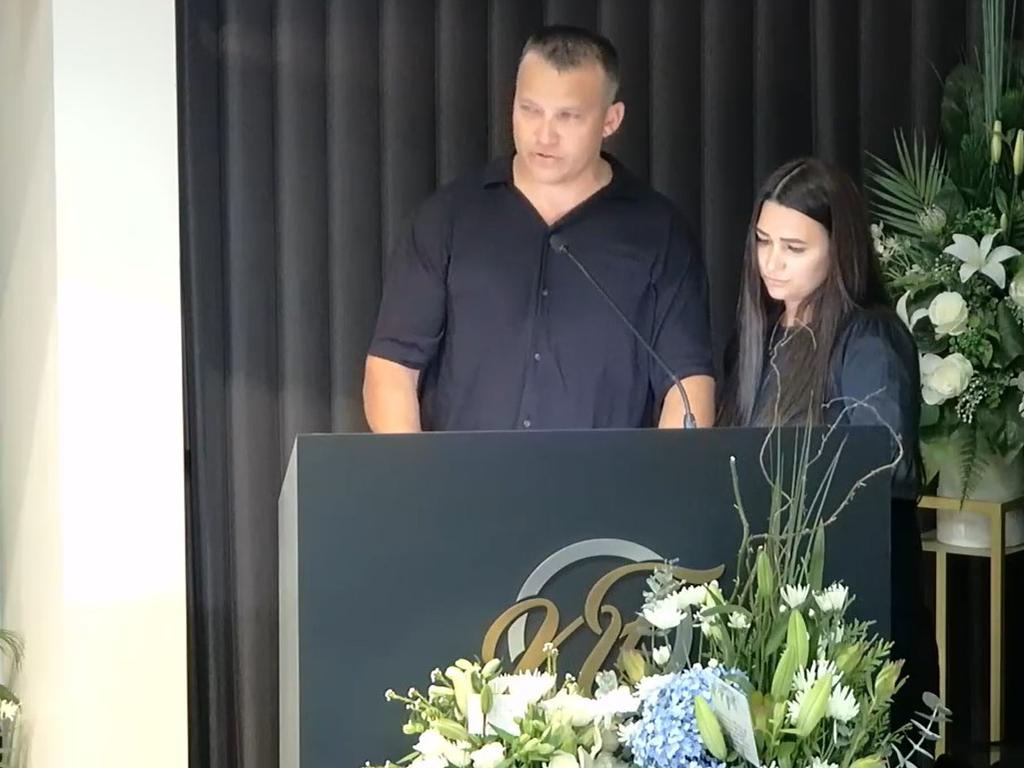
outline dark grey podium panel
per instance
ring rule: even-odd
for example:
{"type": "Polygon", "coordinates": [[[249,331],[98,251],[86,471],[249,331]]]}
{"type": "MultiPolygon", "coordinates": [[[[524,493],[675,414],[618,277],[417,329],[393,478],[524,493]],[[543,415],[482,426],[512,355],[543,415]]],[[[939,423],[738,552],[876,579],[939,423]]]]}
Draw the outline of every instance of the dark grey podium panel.
{"type": "MultiPolygon", "coordinates": [[[[410,742],[399,733],[405,710],[383,700],[384,689],[425,688],[430,670],[461,656],[479,655],[486,630],[521,594],[548,597],[559,607],[561,628],[582,614],[586,591],[606,572],[631,560],[678,558],[678,565],[694,569],[727,568],[723,582],[731,577],[740,537],[728,460],[737,456],[742,494],[755,531],[763,530],[770,495],[757,462],[765,431],[742,430],[455,433],[399,436],[329,435],[298,437],[280,500],[280,643],[281,765],[286,768],[350,768],[403,755],[410,742]]],[[[827,535],[827,579],[841,576],[858,596],[853,612],[889,632],[889,478],[886,472],[868,482],[827,535]]],[[[822,471],[842,439],[846,443],[831,494],[832,507],[858,477],[886,460],[889,436],[879,427],[837,431],[817,469],[822,471]]],[[[638,607],[643,573],[617,583],[604,602],[618,606],[627,622],[638,607]]],[[[598,638],[585,626],[563,645],[563,670],[582,660],[598,638]]],[[[791,467],[796,431],[785,430],[781,442],[791,467]]],[[[507,658],[518,642],[509,632],[497,648],[507,658]]],[[[530,619],[517,636],[528,643],[537,623],[530,619]]]]}

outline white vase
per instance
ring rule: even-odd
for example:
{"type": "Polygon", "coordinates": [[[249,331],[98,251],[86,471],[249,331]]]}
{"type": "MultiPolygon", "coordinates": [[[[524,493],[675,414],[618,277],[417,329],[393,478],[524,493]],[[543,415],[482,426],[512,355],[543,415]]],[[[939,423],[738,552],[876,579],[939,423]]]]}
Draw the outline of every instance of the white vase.
{"type": "MultiPolygon", "coordinates": [[[[994,502],[1005,502],[1024,496],[1024,451],[1010,461],[991,455],[986,457],[986,464],[973,489],[966,497],[971,500],[994,502]]],[[[990,528],[990,518],[986,515],[974,512],[939,510],[937,514],[937,539],[945,544],[969,548],[987,548],[991,547],[990,528]]],[[[952,462],[940,470],[937,491],[939,496],[958,499],[963,494],[958,462],[952,462]]],[[[1006,513],[1004,543],[1007,548],[1024,544],[1024,509],[1006,513]]]]}

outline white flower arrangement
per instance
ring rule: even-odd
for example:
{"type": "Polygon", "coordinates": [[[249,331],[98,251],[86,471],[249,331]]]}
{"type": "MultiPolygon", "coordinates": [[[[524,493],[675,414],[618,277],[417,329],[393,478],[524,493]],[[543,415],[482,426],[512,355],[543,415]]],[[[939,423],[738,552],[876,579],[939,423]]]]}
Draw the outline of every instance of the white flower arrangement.
{"type": "MultiPolygon", "coordinates": [[[[959,483],[966,497],[991,455],[1006,464],[1024,450],[1024,408],[1012,380],[1024,370],[1024,125],[1019,115],[999,115],[1006,95],[1024,90],[1024,54],[1009,47],[999,34],[986,34],[991,46],[984,51],[981,69],[961,64],[946,80],[939,145],[930,149],[922,142],[896,139],[898,162],[894,165],[876,158],[868,182],[876,220],[871,232],[892,297],[897,298],[897,312],[915,337],[921,356],[922,402],[920,435],[928,482],[944,467],[959,465],[959,483]],[[993,62],[1009,61],[1004,74],[993,62]]],[[[986,0],[985,24],[1004,13],[1005,0],[986,0]]]]}

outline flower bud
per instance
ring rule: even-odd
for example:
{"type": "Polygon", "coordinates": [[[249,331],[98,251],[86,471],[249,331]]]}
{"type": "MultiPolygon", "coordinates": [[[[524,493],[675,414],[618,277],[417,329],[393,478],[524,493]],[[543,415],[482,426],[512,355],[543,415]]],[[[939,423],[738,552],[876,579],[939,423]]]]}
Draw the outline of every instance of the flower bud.
{"type": "Polygon", "coordinates": [[[499,672],[501,667],[501,659],[495,658],[487,662],[484,666],[481,673],[484,678],[487,679],[493,676],[499,672]]]}
{"type": "Polygon", "coordinates": [[[827,674],[817,680],[807,693],[797,715],[796,721],[794,725],[800,738],[807,738],[825,715],[832,690],[832,674],[827,674]]]}
{"type": "Polygon", "coordinates": [[[469,741],[469,735],[465,728],[454,721],[446,719],[440,719],[432,722],[432,727],[441,735],[451,741],[469,741]]]}
{"type": "Polygon", "coordinates": [[[1000,217],[999,226],[1001,231],[1004,235],[1008,232],[1009,228],[1009,219],[1007,213],[1003,212],[1000,217]]]}
{"type": "Polygon", "coordinates": [[[787,647],[792,647],[794,651],[796,664],[798,668],[806,666],[809,654],[809,634],[800,610],[793,610],[790,614],[787,629],[787,647]]]}
{"type": "Polygon", "coordinates": [[[1009,286],[1008,293],[1011,300],[1019,307],[1024,309],[1024,269],[1020,269],[1013,278],[1009,286]]]}
{"type": "Polygon", "coordinates": [[[453,666],[446,670],[445,674],[451,682],[458,710],[464,714],[467,712],[469,694],[473,691],[470,679],[468,675],[457,668],[453,666]]]}
{"type": "Polygon", "coordinates": [[[646,667],[644,659],[641,653],[635,649],[631,649],[622,653],[621,660],[622,664],[622,668],[629,680],[634,683],[638,683],[644,676],[646,667]]]}
{"type": "Polygon", "coordinates": [[[926,235],[937,237],[943,233],[948,222],[948,218],[945,210],[935,204],[928,207],[919,213],[917,218],[919,224],[926,235]]]}
{"type": "Polygon", "coordinates": [[[773,676],[771,695],[775,701],[784,701],[788,696],[797,668],[797,663],[795,651],[791,645],[787,645],[785,650],[780,658],[773,676]]]}
{"type": "Polygon", "coordinates": [[[724,736],[720,725],[708,702],[702,696],[697,696],[694,700],[694,710],[697,727],[702,740],[708,751],[718,760],[725,760],[727,752],[724,736]]]}
{"type": "Polygon", "coordinates": [[[859,643],[853,643],[855,644],[843,646],[838,653],[836,659],[836,664],[838,669],[845,674],[850,675],[860,662],[863,655],[863,646],[859,643]]]}
{"type": "Polygon", "coordinates": [[[493,694],[489,685],[484,685],[480,694],[480,707],[483,714],[486,715],[490,712],[493,702],[493,694]]]}
{"type": "Polygon", "coordinates": [[[992,133],[990,150],[991,154],[991,164],[996,166],[1000,162],[1002,151],[1003,142],[1002,127],[1001,121],[996,120],[994,124],[992,133]]]}
{"type": "Polygon", "coordinates": [[[883,704],[889,701],[895,692],[898,686],[900,676],[904,662],[901,660],[887,662],[878,673],[875,680],[874,689],[874,695],[876,703],[883,704]]]}

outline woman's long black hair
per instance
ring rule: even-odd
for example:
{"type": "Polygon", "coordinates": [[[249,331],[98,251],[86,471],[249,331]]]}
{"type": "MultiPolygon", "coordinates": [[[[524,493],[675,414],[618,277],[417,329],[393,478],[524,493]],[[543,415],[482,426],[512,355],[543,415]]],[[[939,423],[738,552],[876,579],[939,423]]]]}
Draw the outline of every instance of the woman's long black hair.
{"type": "Polygon", "coordinates": [[[727,356],[725,380],[718,423],[737,426],[759,424],[802,422],[821,423],[821,404],[826,399],[831,352],[854,307],[874,308],[890,305],[873,245],[866,210],[856,186],[844,172],[820,159],[806,158],[789,162],[770,175],[757,196],[747,236],[738,303],[736,336],[727,356]],[[820,223],[829,232],[829,269],[824,283],[800,306],[798,338],[787,340],[787,370],[806,372],[806,376],[788,376],[779,389],[777,407],[755,413],[758,394],[767,364],[766,347],[783,312],[783,303],[771,299],[763,285],[758,265],[756,226],[763,205],[767,200],[797,211],[820,223]]]}

